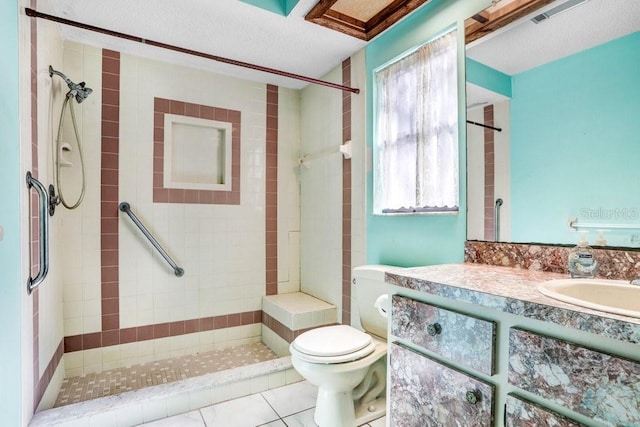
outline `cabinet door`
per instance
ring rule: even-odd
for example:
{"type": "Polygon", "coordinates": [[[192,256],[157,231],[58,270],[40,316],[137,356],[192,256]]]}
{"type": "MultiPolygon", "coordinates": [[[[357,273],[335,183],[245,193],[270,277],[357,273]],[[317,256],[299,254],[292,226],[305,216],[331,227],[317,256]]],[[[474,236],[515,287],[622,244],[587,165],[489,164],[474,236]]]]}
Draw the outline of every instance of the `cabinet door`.
{"type": "Polygon", "coordinates": [[[584,427],[584,424],[579,423],[520,397],[511,394],[507,396],[506,405],[505,423],[506,427],[584,427]]]}
{"type": "Polygon", "coordinates": [[[633,426],[640,426],[639,386],[640,382],[640,362],[629,360],[572,343],[512,327],[509,336],[509,365],[508,380],[510,384],[561,405],[571,410],[608,425],[633,426]]]}
{"type": "Polygon", "coordinates": [[[392,302],[391,333],[397,337],[435,353],[442,357],[488,375],[494,375],[494,363],[496,328],[495,322],[483,320],[476,317],[442,308],[394,294],[392,302]]]}
{"type": "Polygon", "coordinates": [[[448,427],[454,425],[460,427],[492,427],[493,414],[494,386],[397,344],[392,342],[389,351],[390,381],[390,410],[388,415],[391,427],[448,427]]]}

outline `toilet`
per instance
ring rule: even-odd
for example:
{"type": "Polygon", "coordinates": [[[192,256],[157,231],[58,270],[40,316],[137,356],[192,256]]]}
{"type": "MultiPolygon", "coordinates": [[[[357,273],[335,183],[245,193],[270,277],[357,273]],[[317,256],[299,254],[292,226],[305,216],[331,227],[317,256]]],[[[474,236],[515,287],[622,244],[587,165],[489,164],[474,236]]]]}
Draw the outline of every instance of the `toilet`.
{"type": "Polygon", "coordinates": [[[361,324],[365,332],[348,325],[337,325],[315,328],[300,335],[291,343],[290,348],[292,365],[301,376],[318,387],[318,394],[314,417],[316,424],[321,427],[354,427],[383,416],[386,409],[386,385],[387,323],[388,291],[384,280],[385,272],[391,267],[378,265],[359,266],[354,269],[355,299],[361,324]]]}

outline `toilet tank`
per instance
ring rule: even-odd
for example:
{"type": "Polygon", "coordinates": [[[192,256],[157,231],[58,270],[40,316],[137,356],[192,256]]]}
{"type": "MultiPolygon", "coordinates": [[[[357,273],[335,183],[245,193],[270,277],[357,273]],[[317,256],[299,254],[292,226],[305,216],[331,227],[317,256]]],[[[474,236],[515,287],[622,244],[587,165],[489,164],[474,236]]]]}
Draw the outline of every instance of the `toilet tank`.
{"type": "MultiPolygon", "coordinates": [[[[388,294],[388,286],[385,282],[385,272],[389,270],[398,270],[398,267],[394,267],[383,265],[367,265],[354,268],[354,294],[361,324],[365,331],[369,332],[379,337],[387,339],[387,319],[380,314],[374,304],[379,297],[384,294],[388,294]]],[[[387,307],[390,307],[390,303],[387,303],[387,307]]]]}

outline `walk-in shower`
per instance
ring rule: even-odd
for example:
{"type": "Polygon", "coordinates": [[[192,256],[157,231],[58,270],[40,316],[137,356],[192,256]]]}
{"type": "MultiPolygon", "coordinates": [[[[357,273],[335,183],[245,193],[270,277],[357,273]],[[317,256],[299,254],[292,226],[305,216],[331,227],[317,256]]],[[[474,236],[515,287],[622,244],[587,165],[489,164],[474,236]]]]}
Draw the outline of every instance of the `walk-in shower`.
{"type": "Polygon", "coordinates": [[[297,107],[280,111],[279,104],[298,106],[299,92],[237,78],[226,77],[178,64],[167,63],[70,41],[59,49],[53,38],[51,52],[39,45],[46,74],[49,64],[62,64],[38,82],[47,99],[39,101],[39,136],[48,135],[48,144],[38,146],[41,176],[62,187],[67,205],[74,205],[80,193],[81,177],[76,142],[81,139],[87,192],[79,207],[51,221],[51,269],[43,291],[35,294],[43,314],[38,317],[38,411],[32,425],[88,425],[98,418],[106,424],[128,426],[303,380],[286,357],[290,335],[320,319],[337,321],[337,309],[324,301],[318,308],[322,314],[286,312],[276,294],[279,288],[295,294],[300,290],[298,196],[294,162],[299,151],[295,135],[278,140],[275,130],[280,122],[299,128],[297,107]],[[231,156],[229,188],[215,187],[215,173],[210,174],[222,127],[229,136],[228,152],[231,156]],[[120,206],[125,201],[156,241],[180,267],[170,267],[120,206]],[[275,163],[267,163],[266,146],[274,150],[283,151],[279,168],[290,172],[276,182],[275,163]],[[277,212],[270,208],[278,200],[276,188],[292,188],[277,205],[292,221],[277,228],[277,212]],[[276,273],[276,256],[277,242],[267,245],[267,236],[290,239],[291,243],[277,256],[286,267],[276,273]],[[65,101],[62,130],[55,129],[65,101]],[[181,75],[187,86],[175,85],[175,75],[181,75]],[[72,129],[71,107],[75,110],[76,130],[72,129]],[[268,292],[273,301],[262,309],[268,292]]]}
{"type": "Polygon", "coordinates": [[[69,79],[66,75],[59,71],[55,70],[49,65],[49,76],[53,78],[54,74],[62,78],[68,86],[69,90],[65,96],[59,119],[58,128],[55,144],[55,152],[54,156],[55,170],[55,183],[56,187],[50,184],[49,191],[50,200],[49,205],[49,212],[52,216],[56,206],[61,203],[68,209],[74,209],[78,207],[84,198],[86,190],[86,174],[81,140],[78,129],[73,103],[74,102],[70,102],[74,97],[77,103],[82,103],[94,91],[86,86],[85,82],[75,83],[69,79]],[[76,201],[72,203],[65,199],[60,177],[60,172],[62,164],[62,151],[71,149],[61,141],[65,113],[68,105],[69,106],[78,153],[81,168],[82,182],[81,192],[76,201]],[[55,193],[57,189],[57,196],[55,193]]]}

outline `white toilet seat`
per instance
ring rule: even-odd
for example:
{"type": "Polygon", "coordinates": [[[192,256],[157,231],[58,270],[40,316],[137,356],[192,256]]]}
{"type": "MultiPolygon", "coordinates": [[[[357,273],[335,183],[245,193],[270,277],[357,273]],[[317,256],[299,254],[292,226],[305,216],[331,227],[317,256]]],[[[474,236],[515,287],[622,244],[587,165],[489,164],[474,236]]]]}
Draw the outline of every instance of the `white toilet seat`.
{"type": "Polygon", "coordinates": [[[371,336],[359,330],[347,325],[337,325],[313,329],[302,334],[294,340],[291,346],[291,351],[295,353],[297,357],[308,362],[327,364],[342,363],[357,360],[366,356],[372,353],[376,347],[376,343],[371,336]]]}

